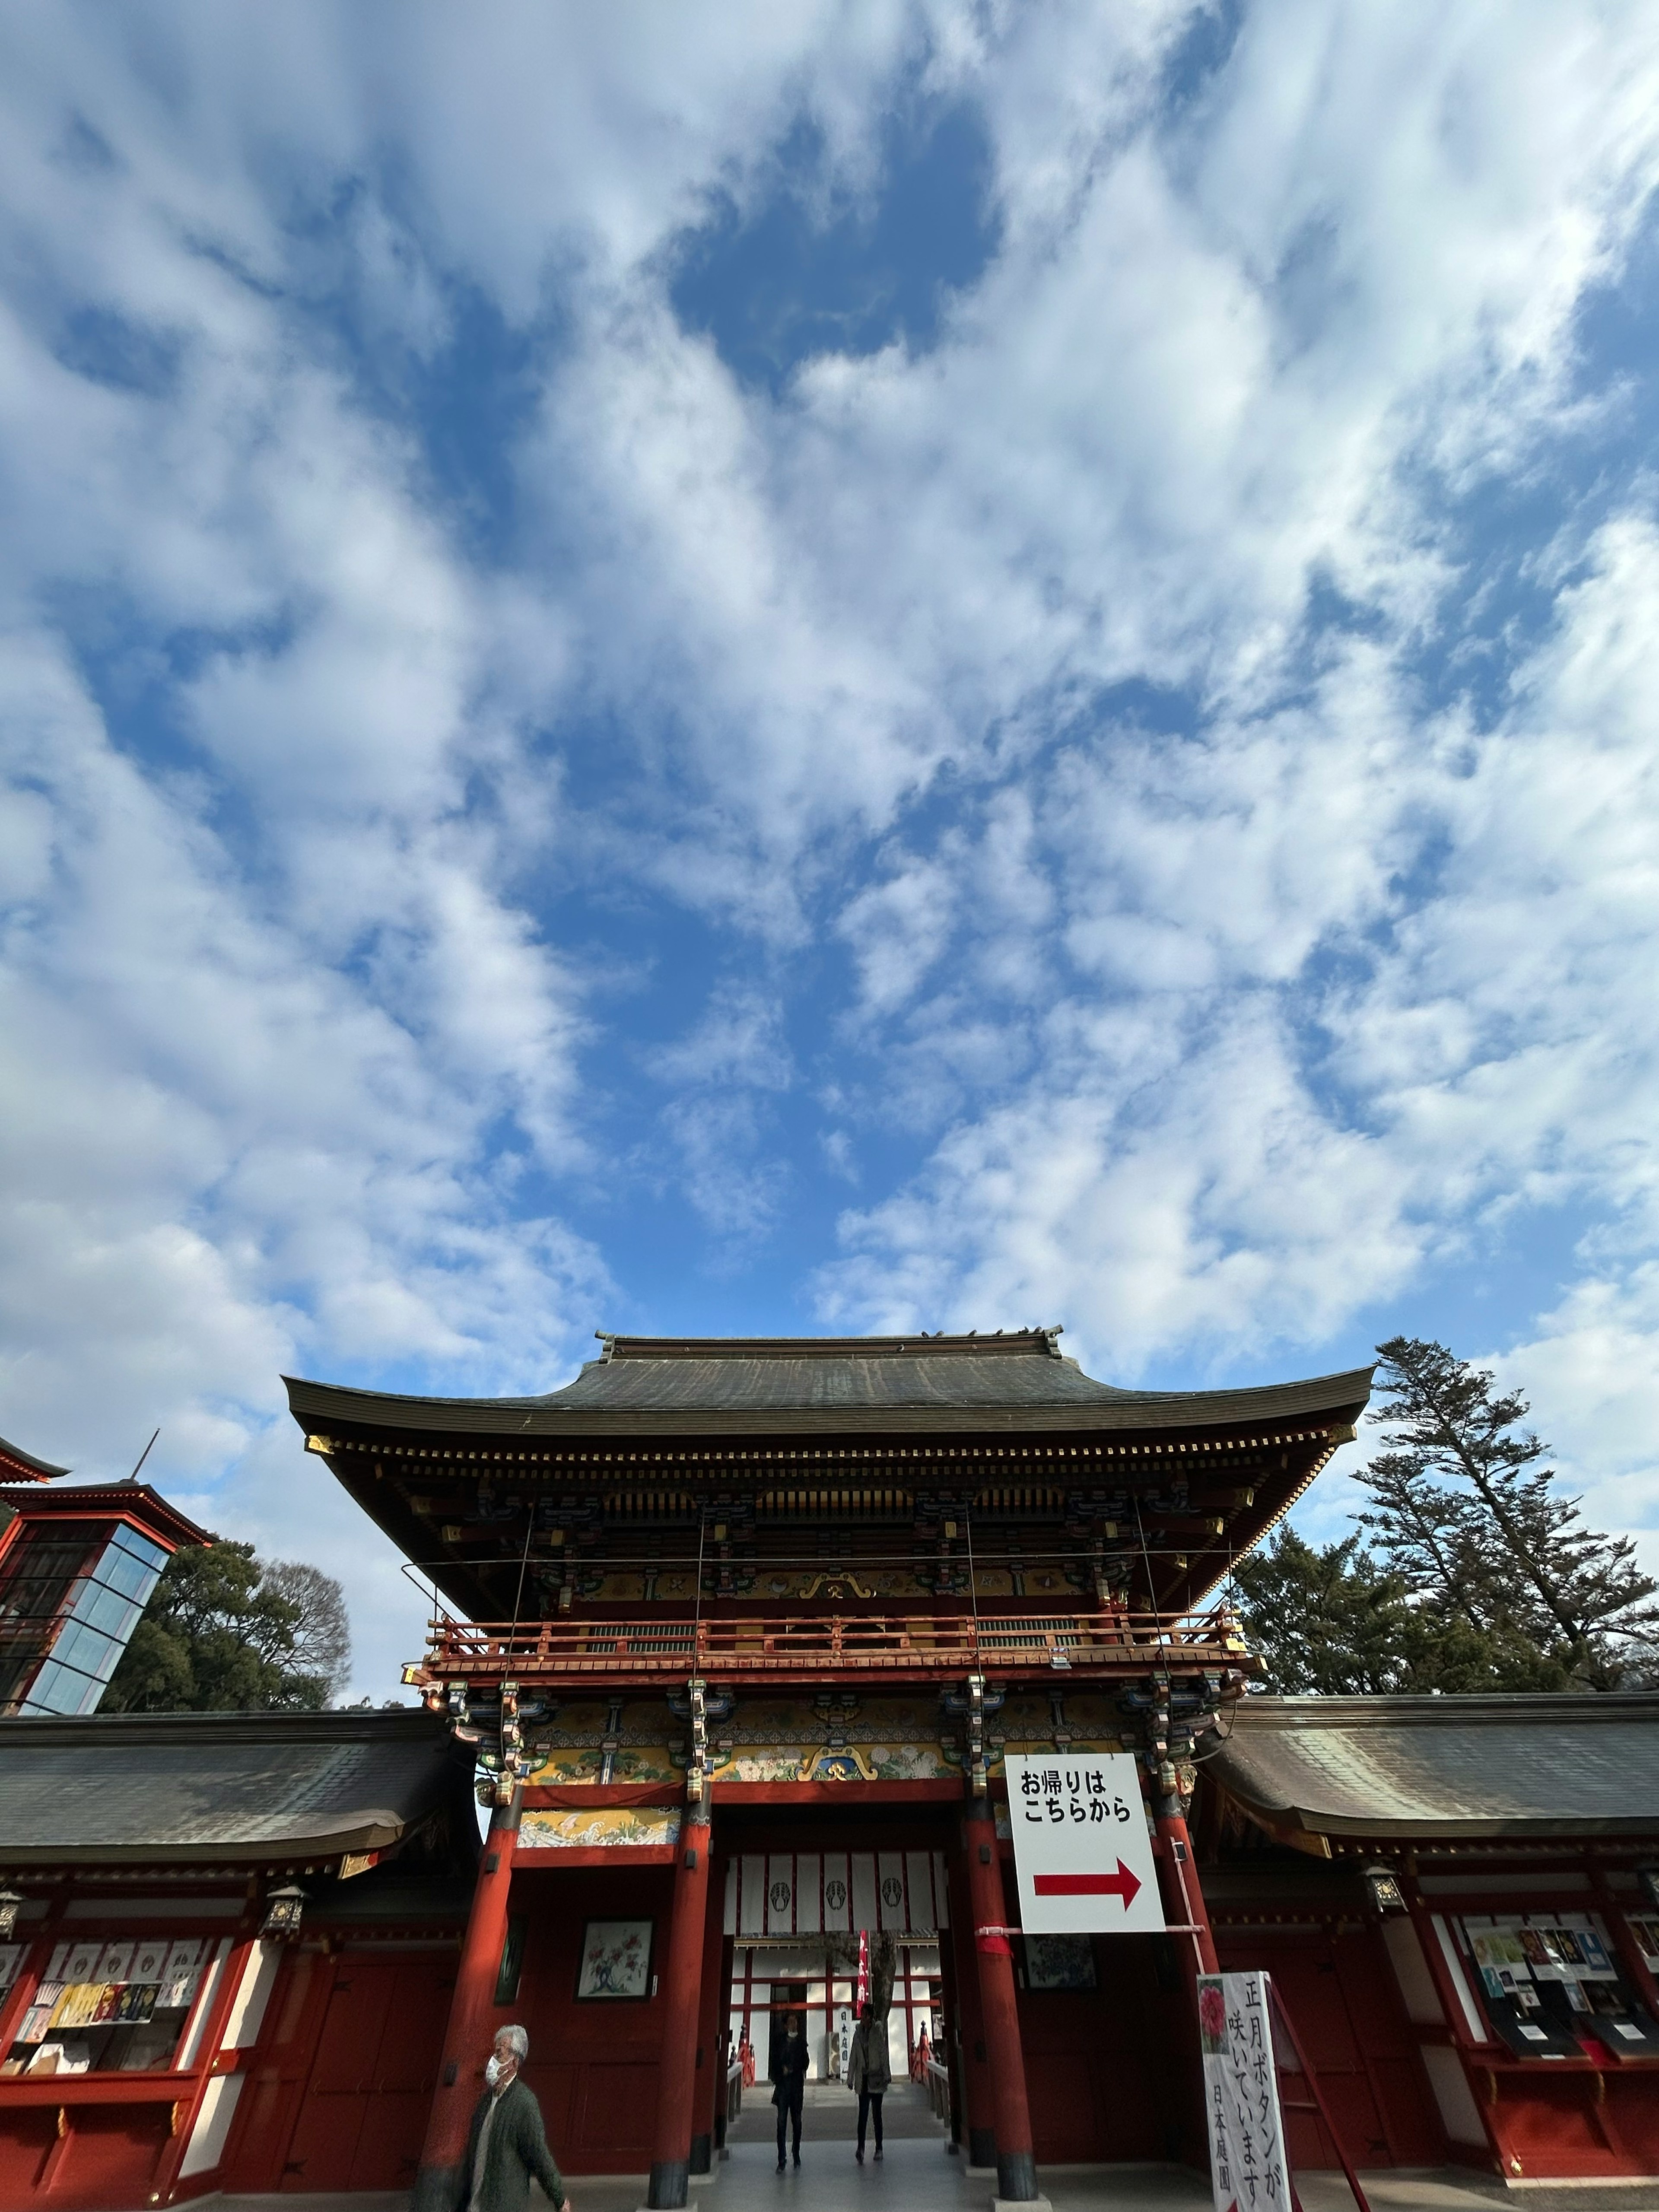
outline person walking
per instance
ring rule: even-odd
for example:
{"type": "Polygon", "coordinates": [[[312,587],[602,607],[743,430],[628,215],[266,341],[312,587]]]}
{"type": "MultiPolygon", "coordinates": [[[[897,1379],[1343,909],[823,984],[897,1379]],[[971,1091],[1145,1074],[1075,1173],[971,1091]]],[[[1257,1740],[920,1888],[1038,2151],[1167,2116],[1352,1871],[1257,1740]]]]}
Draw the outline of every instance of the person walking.
{"type": "Polygon", "coordinates": [[[514,2024],[498,2030],[485,2071],[487,2087],[474,2113],[453,2212],[528,2212],[530,2178],[535,2175],[556,2212],[573,2212],[558,2169],[548,2147],[538,2099],[518,2075],[529,2050],[526,2030],[514,2024]]]}
{"type": "Polygon", "coordinates": [[[872,2004],[866,2001],[861,2008],[860,2023],[852,2038],[848,2073],[848,2086],[859,2095],[856,2161],[864,2161],[867,2121],[873,2115],[875,2146],[874,2159],[884,2160],[882,2101],[890,2080],[886,2022],[877,2022],[872,2004]]]}
{"type": "Polygon", "coordinates": [[[786,2123],[793,2124],[793,2162],[797,2168],[800,2164],[800,2144],[805,2078],[810,2057],[799,2015],[791,2014],[787,2018],[784,2035],[777,2045],[777,2054],[769,2072],[775,2085],[772,2101],[777,2109],[777,2171],[785,2171],[786,2123]]]}

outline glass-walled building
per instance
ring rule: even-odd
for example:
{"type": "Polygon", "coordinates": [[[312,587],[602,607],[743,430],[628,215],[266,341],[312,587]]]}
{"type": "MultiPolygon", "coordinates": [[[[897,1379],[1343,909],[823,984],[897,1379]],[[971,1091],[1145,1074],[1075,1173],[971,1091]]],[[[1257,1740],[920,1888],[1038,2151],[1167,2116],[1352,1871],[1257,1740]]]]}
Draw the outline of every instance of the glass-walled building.
{"type": "Polygon", "coordinates": [[[94,1711],[170,1554],[182,1545],[206,1543],[207,1535],[144,1485],[126,1483],[42,1492],[0,1487],[0,1507],[11,1514],[0,1535],[0,1714],[13,1716],[80,1715],[94,1711]]]}

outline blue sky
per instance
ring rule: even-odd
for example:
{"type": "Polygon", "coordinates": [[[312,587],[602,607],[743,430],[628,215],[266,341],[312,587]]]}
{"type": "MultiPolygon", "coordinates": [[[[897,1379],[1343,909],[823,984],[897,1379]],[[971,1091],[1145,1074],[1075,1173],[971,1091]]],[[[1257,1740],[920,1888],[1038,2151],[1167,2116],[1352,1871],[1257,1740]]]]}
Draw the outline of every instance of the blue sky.
{"type": "MultiPolygon", "coordinates": [[[[1649,9],[1459,6],[852,6],[444,9],[292,6],[276,15],[176,4],[0,9],[0,1431],[90,1476],[125,1470],[158,1421],[155,1479],[216,1526],[343,1575],[368,1692],[386,1689],[419,1611],[280,1413],[281,1370],[452,1393],[552,1388],[607,1329],[721,1333],[1066,1324],[1067,1347],[1107,1378],[1176,1388],[1344,1366],[1395,1330],[1437,1335],[1522,1384],[1596,1518],[1659,1553],[1656,716],[1659,59],[1649,9]]],[[[1335,1532],[1348,1500],[1333,1479],[1304,1517],[1335,1532]]]]}

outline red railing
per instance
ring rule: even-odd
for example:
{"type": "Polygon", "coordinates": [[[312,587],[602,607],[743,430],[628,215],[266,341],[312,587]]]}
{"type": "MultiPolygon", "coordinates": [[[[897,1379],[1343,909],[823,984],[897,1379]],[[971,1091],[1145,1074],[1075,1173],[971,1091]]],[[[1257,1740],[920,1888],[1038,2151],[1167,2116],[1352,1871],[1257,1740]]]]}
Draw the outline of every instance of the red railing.
{"type": "Polygon", "coordinates": [[[695,1673],[716,1677],[927,1677],[989,1670],[1003,1676],[1036,1670],[1125,1676],[1171,1666],[1184,1672],[1216,1668],[1249,1671],[1253,1666],[1234,1615],[1223,1609],[1196,1616],[1103,1612],[1062,1615],[806,1615],[690,1621],[562,1620],[518,1626],[435,1620],[423,1662],[405,1672],[412,1686],[508,1679],[525,1683],[587,1677],[678,1681],[695,1673]]]}

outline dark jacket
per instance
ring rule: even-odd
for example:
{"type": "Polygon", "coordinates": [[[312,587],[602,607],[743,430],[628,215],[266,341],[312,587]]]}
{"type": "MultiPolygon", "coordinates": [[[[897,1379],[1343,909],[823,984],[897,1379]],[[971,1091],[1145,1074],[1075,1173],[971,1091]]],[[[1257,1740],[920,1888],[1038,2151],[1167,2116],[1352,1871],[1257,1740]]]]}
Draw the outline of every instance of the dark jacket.
{"type": "Polygon", "coordinates": [[[848,2083],[850,2089],[876,2096],[884,2094],[891,2081],[886,2023],[884,2019],[866,2025],[861,2021],[852,2035],[848,2060],[848,2083]]]}
{"type": "MultiPolygon", "coordinates": [[[[500,2096],[489,2135],[478,2203],[481,2212],[527,2212],[530,2176],[534,2173],[555,2208],[562,2208],[566,2198],[560,2174],[548,2146],[538,2100],[522,2079],[516,2075],[500,2096]]],[[[494,2093],[487,2089],[473,2114],[454,2211],[465,2212],[471,2200],[472,2178],[479,2137],[494,2093]]]]}
{"type": "Polygon", "coordinates": [[[777,2055],[771,2069],[770,2077],[775,2085],[773,2104],[792,2102],[804,2094],[804,2081],[810,2059],[807,2039],[804,2033],[792,2039],[786,2035],[778,2041],[777,2055]]]}

